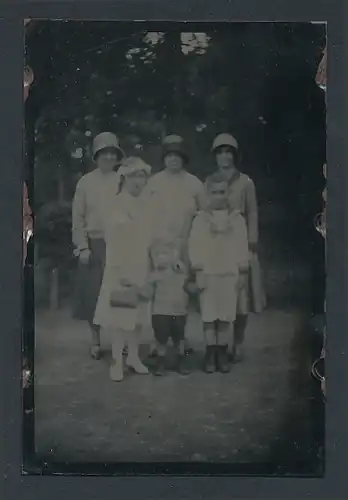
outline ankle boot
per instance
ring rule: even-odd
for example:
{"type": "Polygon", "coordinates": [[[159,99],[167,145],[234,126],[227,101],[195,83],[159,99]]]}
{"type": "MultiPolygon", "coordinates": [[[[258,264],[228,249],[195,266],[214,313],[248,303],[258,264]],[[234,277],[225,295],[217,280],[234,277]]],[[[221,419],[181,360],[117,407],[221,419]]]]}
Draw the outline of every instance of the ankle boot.
{"type": "Polygon", "coordinates": [[[148,354],[149,359],[153,359],[158,357],[158,353],[157,348],[154,348],[150,350],[149,355],[148,354]]]}
{"type": "Polygon", "coordinates": [[[155,367],[154,371],[154,375],[157,376],[163,376],[166,374],[165,365],[165,357],[163,356],[158,355],[156,359],[155,367]]]}
{"type": "Polygon", "coordinates": [[[113,361],[112,365],[110,367],[109,374],[110,372],[110,377],[112,381],[120,382],[124,379],[123,366],[122,362],[116,363],[118,362],[113,361]]]}
{"type": "Polygon", "coordinates": [[[217,349],[217,369],[222,373],[229,373],[230,371],[230,365],[228,359],[228,351],[227,353],[228,346],[218,346],[217,349]]]}
{"type": "Polygon", "coordinates": [[[234,363],[238,363],[244,360],[244,350],[242,344],[240,344],[234,343],[232,349],[232,362],[234,363]]]}
{"type": "Polygon", "coordinates": [[[92,345],[90,348],[90,355],[92,359],[96,360],[100,360],[101,358],[101,349],[100,345],[92,345]]]}
{"type": "Polygon", "coordinates": [[[143,364],[138,356],[136,357],[132,357],[128,356],[126,363],[127,367],[132,370],[136,373],[138,374],[145,375],[149,374],[149,371],[147,367],[143,364]]]}
{"type": "Polygon", "coordinates": [[[180,354],[178,355],[177,356],[177,371],[182,375],[187,375],[191,372],[189,364],[189,355],[187,354],[180,354]]]}
{"type": "Polygon", "coordinates": [[[186,339],[185,340],[185,354],[188,355],[193,354],[194,352],[194,350],[190,342],[186,339]]]}
{"type": "Polygon", "coordinates": [[[211,345],[206,347],[206,350],[204,360],[204,371],[209,374],[213,374],[216,370],[215,357],[216,351],[216,347],[215,345],[211,345]]]}
{"type": "Polygon", "coordinates": [[[90,354],[93,359],[98,360],[101,358],[101,345],[100,336],[100,327],[97,325],[93,324],[93,322],[89,320],[89,326],[91,331],[92,339],[92,340],[90,348],[90,354]]]}

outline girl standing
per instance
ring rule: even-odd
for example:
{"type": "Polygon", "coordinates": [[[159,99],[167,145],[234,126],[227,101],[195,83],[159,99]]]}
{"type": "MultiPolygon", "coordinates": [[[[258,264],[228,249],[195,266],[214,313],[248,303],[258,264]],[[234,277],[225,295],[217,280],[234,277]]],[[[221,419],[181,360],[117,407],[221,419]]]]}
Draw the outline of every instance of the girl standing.
{"type": "Polygon", "coordinates": [[[243,356],[242,346],[244,341],[247,322],[249,312],[259,313],[264,309],[266,302],[261,280],[261,276],[259,262],[257,253],[259,237],[258,230],[258,210],[256,192],[254,183],[251,178],[239,170],[239,147],[235,138],[231,134],[224,133],[217,136],[213,142],[212,151],[215,157],[218,172],[222,174],[227,181],[229,186],[229,204],[230,208],[239,210],[245,218],[247,228],[249,255],[249,274],[243,281],[243,285],[240,287],[237,302],[237,314],[234,326],[234,337],[232,355],[235,362],[242,360],[243,356]]]}
{"type": "Polygon", "coordinates": [[[146,283],[149,267],[149,248],[151,241],[151,228],[152,220],[148,205],[148,200],[141,195],[151,172],[151,167],[138,158],[128,158],[120,169],[120,191],[110,206],[105,206],[105,212],[103,217],[106,248],[106,263],[101,287],[94,318],[94,323],[109,331],[112,337],[112,356],[113,360],[110,370],[110,378],[115,381],[120,381],[124,379],[123,360],[123,348],[128,344],[127,366],[139,374],[148,374],[148,370],[141,361],[138,354],[142,306],[142,302],[147,300],[146,283]]]}

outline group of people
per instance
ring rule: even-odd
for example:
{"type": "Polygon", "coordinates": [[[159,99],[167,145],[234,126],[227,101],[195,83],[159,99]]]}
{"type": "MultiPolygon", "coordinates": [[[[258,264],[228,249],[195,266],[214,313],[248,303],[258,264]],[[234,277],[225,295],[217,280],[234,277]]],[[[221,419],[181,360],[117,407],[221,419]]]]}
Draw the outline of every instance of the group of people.
{"type": "Polygon", "coordinates": [[[254,182],[240,170],[239,144],[232,135],[225,133],[216,136],[212,146],[212,158],[216,162],[215,172],[202,182],[188,171],[190,160],[182,137],[175,135],[167,136],[162,143],[163,170],[153,175],[151,167],[139,157],[126,157],[116,136],[109,132],[103,132],[93,139],[93,159],[97,168],[81,178],[77,185],[73,203],[73,242],[79,263],[74,316],[88,321],[92,334],[91,356],[95,359],[101,358],[100,335],[103,330],[108,331],[112,339],[112,363],[110,367],[110,378],[116,382],[124,379],[124,362],[134,372],[145,375],[150,372],[139,356],[139,341],[145,315],[150,314],[155,344],[151,354],[155,360],[153,373],[158,376],[164,375],[167,369],[166,358],[168,341],[172,340],[176,353],[176,370],[182,374],[189,374],[191,365],[189,358],[193,348],[184,334],[190,302],[199,304],[205,343],[204,370],[208,373],[219,371],[226,374],[230,369],[230,363],[240,361],[243,357],[242,349],[249,311],[261,312],[265,305],[257,253],[258,239],[258,210],[254,182]]]}

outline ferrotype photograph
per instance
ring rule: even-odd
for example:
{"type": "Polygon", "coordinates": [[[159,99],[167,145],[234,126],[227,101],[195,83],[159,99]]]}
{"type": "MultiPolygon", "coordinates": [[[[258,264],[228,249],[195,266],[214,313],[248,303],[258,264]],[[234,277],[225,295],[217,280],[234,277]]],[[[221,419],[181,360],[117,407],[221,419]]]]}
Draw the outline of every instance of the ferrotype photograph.
{"type": "Polygon", "coordinates": [[[26,312],[34,321],[34,329],[25,329],[23,344],[24,442],[42,463],[86,464],[150,463],[224,465],[252,475],[261,473],[318,477],[324,475],[325,461],[325,236],[326,114],[326,24],[306,22],[242,22],[200,23],[33,20],[28,23],[26,36],[25,109],[25,165],[30,204],[25,203],[25,272],[34,276],[33,299],[26,312]]]}

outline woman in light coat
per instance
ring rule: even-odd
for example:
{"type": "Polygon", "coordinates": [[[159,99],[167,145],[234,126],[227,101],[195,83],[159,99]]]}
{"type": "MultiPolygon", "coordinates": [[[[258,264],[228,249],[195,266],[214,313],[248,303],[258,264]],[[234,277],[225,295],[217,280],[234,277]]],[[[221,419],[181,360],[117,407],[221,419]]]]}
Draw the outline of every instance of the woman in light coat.
{"type": "Polygon", "coordinates": [[[232,355],[235,361],[240,361],[243,356],[242,347],[244,340],[248,317],[249,312],[259,313],[263,310],[266,304],[265,296],[261,279],[261,275],[257,251],[259,239],[258,224],[258,209],[255,185],[251,178],[239,170],[239,147],[235,138],[231,134],[224,133],[217,136],[213,142],[212,149],[216,162],[217,170],[225,177],[229,184],[229,204],[231,208],[240,210],[246,221],[248,235],[249,257],[250,264],[249,273],[240,289],[238,299],[236,320],[234,326],[234,338],[232,355]]]}
{"type": "Polygon", "coordinates": [[[94,359],[99,359],[101,355],[100,340],[100,334],[98,326],[93,323],[93,318],[102,280],[105,261],[105,245],[102,218],[103,204],[109,199],[114,199],[118,191],[119,177],[117,170],[124,157],[124,153],[119,144],[118,138],[110,132],[103,132],[95,137],[93,143],[93,158],[96,168],[82,177],[77,184],[72,207],[72,238],[75,249],[75,254],[78,258],[78,269],[74,305],[74,316],[78,319],[87,321],[91,330],[92,338],[90,353],[94,359]]]}
{"type": "Polygon", "coordinates": [[[106,261],[103,278],[94,318],[94,323],[111,333],[112,341],[112,354],[113,362],[110,368],[110,376],[113,381],[123,381],[123,349],[128,344],[127,366],[137,373],[146,375],[148,371],[139,358],[138,348],[143,309],[143,302],[147,301],[141,290],[146,287],[146,282],[149,269],[149,249],[152,237],[152,219],[147,198],[142,195],[152,168],[139,158],[128,158],[120,169],[120,192],[109,205],[105,205],[103,218],[106,247],[106,261]],[[137,305],[130,307],[112,304],[111,297],[115,291],[121,292],[126,289],[135,291],[137,305]]]}

